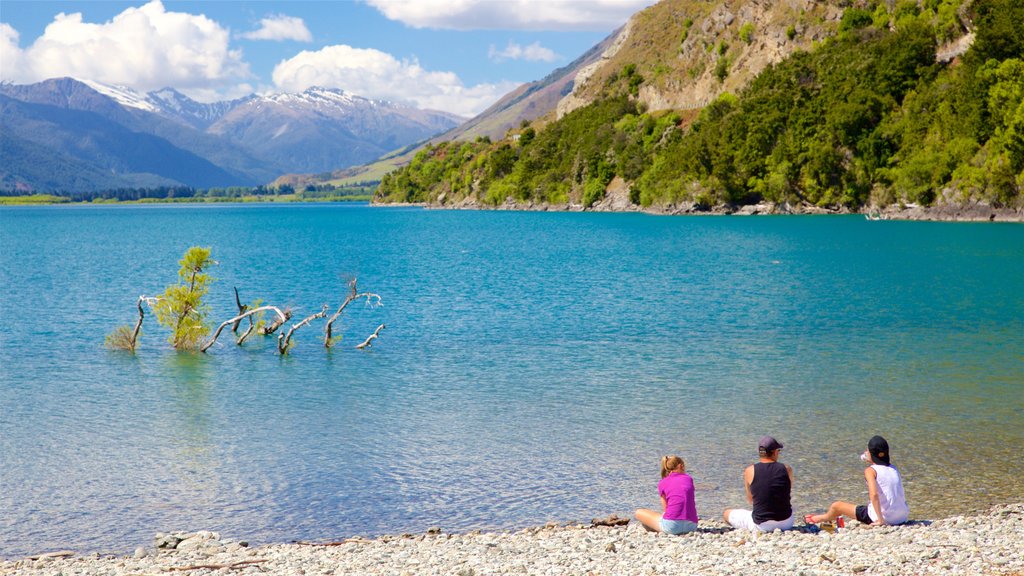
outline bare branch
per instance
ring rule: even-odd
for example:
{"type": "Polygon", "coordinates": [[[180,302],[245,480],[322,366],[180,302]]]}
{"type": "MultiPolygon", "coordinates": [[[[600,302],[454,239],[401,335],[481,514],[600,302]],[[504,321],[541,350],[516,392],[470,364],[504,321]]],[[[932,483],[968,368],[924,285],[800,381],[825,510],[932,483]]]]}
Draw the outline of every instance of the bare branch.
{"type": "Polygon", "coordinates": [[[365,298],[367,305],[381,305],[381,297],[376,294],[367,292],[361,293],[357,293],[357,279],[355,277],[349,282],[350,290],[349,294],[336,311],[327,322],[325,330],[324,346],[330,348],[332,344],[332,328],[333,324],[340,316],[343,311],[351,302],[361,298],[365,298]]]}
{"type": "Polygon", "coordinates": [[[290,308],[286,308],[284,311],[284,317],[283,319],[279,316],[275,321],[268,326],[259,329],[258,333],[262,335],[270,335],[277,331],[285,322],[291,318],[292,312],[290,308]]]}
{"type": "Polygon", "coordinates": [[[250,323],[249,327],[236,341],[236,345],[242,345],[244,342],[254,331],[256,327],[252,320],[252,315],[249,318],[250,323]]]}
{"type": "Polygon", "coordinates": [[[385,328],[385,324],[381,324],[364,342],[356,346],[357,349],[362,349],[371,347],[371,342],[378,337],[380,331],[385,328]]]}
{"type": "Polygon", "coordinates": [[[237,316],[227,320],[220,324],[212,338],[204,345],[200,349],[201,352],[206,352],[216,341],[224,328],[228,325],[263,311],[271,310],[275,312],[282,323],[287,319],[284,312],[274,306],[267,306],[259,307],[245,312],[237,316]]]}
{"type": "Polygon", "coordinates": [[[241,570],[257,564],[268,562],[268,559],[253,559],[235,562],[228,564],[211,564],[171,567],[164,568],[165,570],[172,571],[185,571],[208,570],[218,570],[222,569],[241,570]]]}
{"type": "Polygon", "coordinates": [[[327,304],[323,304],[321,311],[305,318],[301,321],[291,326],[286,335],[279,335],[278,342],[279,352],[282,354],[287,354],[290,344],[291,337],[296,330],[308,324],[313,320],[318,318],[322,318],[326,316],[328,307],[327,304]]]}
{"type": "Polygon", "coordinates": [[[145,296],[141,295],[140,296],[137,303],[139,317],[132,333],[130,342],[132,352],[135,349],[138,335],[142,325],[144,317],[143,303],[145,300],[145,296]]]}
{"type": "Polygon", "coordinates": [[[160,298],[150,297],[141,294],[137,301],[138,319],[133,329],[126,325],[117,327],[114,331],[106,337],[105,344],[106,347],[113,350],[126,350],[134,353],[137,346],[137,340],[144,320],[145,314],[143,307],[144,303],[150,306],[154,305],[160,298]]]}
{"type": "MultiPolygon", "coordinates": [[[[246,313],[248,306],[241,303],[237,287],[234,287],[234,291],[236,303],[240,315],[246,313]]],[[[233,321],[232,328],[232,332],[237,334],[237,332],[241,319],[233,321]]],[[[250,316],[250,324],[252,324],[252,320],[250,316]]]]}

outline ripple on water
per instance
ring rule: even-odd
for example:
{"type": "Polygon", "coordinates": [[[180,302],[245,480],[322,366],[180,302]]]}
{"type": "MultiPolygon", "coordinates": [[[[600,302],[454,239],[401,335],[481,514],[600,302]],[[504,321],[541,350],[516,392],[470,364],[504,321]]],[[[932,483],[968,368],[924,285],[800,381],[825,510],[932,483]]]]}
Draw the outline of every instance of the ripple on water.
{"type": "Polygon", "coordinates": [[[799,512],[821,510],[834,499],[867,500],[859,454],[872,434],[888,437],[916,518],[972,511],[1024,496],[1024,463],[1016,453],[1024,442],[1024,325],[1024,227],[870,222],[855,218],[656,218],[640,215],[444,212],[335,206],[0,209],[2,304],[29,321],[8,323],[0,356],[0,455],[4,473],[0,501],[0,557],[60,548],[127,552],[162,530],[208,529],[257,542],[420,531],[437,524],[447,530],[493,529],[580,520],[657,505],[658,458],[680,453],[698,484],[697,505],[702,518],[745,503],[740,473],[756,457],[756,438],[770,432],[785,443],[784,459],[796,469],[794,503],[799,512]],[[341,321],[342,345],[325,353],[316,327],[300,330],[291,357],[277,357],[271,339],[237,347],[226,339],[207,355],[172,354],[149,318],[136,356],[102,351],[102,333],[134,319],[134,299],[173,282],[176,260],[191,244],[210,245],[219,264],[209,299],[217,319],[234,310],[233,291],[307,312],[339,300],[349,274],[384,298],[384,308],[349,307],[341,321]],[[381,322],[389,326],[369,354],[351,349],[381,322]],[[57,308],[83,312],[61,327],[48,322],[57,308]]]}

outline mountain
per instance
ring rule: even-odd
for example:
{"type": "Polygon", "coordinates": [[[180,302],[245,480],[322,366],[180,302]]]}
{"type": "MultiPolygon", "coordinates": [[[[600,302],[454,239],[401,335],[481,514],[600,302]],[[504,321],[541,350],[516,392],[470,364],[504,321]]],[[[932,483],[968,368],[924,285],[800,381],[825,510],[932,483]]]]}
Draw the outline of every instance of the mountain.
{"type": "Polygon", "coordinates": [[[1024,5],[1016,0],[943,0],[889,4],[860,1],[665,0],[634,15],[599,60],[577,72],[572,91],[559,102],[555,112],[518,129],[499,141],[441,142],[420,149],[412,163],[383,177],[374,200],[382,202],[413,202],[444,206],[515,207],[729,213],[877,211],[892,206],[1004,208],[1024,216],[1024,27],[1024,5]]]}
{"type": "Polygon", "coordinates": [[[4,176],[2,189],[39,190],[96,190],[108,187],[154,185],[186,185],[200,187],[264,184],[285,172],[330,170],[373,159],[387,152],[449,129],[463,120],[457,116],[359,97],[337,90],[314,88],[299,94],[252,95],[244,98],[210,104],[198,103],[170,87],[145,94],[129,88],[60,77],[29,85],[0,84],[0,96],[4,97],[0,126],[18,145],[1,150],[4,176]],[[79,169],[89,165],[90,178],[70,178],[71,169],[56,171],[70,177],[60,180],[41,176],[30,167],[53,164],[53,157],[72,158],[79,169]],[[41,158],[46,149],[52,158],[41,158]]]}
{"type": "Polygon", "coordinates": [[[161,115],[182,121],[200,130],[206,130],[212,124],[238,106],[256,97],[252,95],[237,99],[210,103],[198,103],[170,87],[147,93],[146,103],[154,107],[161,115]]]}
{"type": "Polygon", "coordinates": [[[511,130],[519,127],[522,122],[530,122],[553,113],[559,101],[572,91],[578,72],[598,60],[620,34],[617,30],[569,64],[555,70],[540,80],[525,83],[504,96],[480,114],[446,132],[389,153],[369,163],[335,171],[329,174],[287,174],[274,182],[278,185],[285,184],[300,187],[310,184],[333,183],[340,185],[379,181],[384,174],[409,163],[418,151],[429,145],[451,140],[470,141],[478,138],[501,139],[511,130]]]}
{"type": "Polygon", "coordinates": [[[464,119],[448,113],[418,109],[381,100],[368,99],[336,89],[312,88],[298,94],[276,94],[251,98],[236,106],[208,127],[208,133],[224,137],[268,158],[274,158],[294,171],[319,172],[366,162],[377,158],[390,151],[445,131],[461,123],[464,119]]]}
{"type": "Polygon", "coordinates": [[[134,131],[100,113],[51,105],[25,102],[0,94],[0,117],[9,142],[18,145],[5,146],[0,153],[0,163],[3,181],[21,183],[16,187],[37,190],[83,191],[126,186],[151,186],[187,183],[205,187],[229,186],[237,182],[237,177],[203,158],[173,145],[168,141],[155,135],[134,131]],[[54,158],[72,158],[76,162],[66,167],[42,169],[54,165],[54,158]],[[80,178],[74,173],[86,166],[86,177],[80,178]],[[62,180],[54,177],[61,174],[68,176],[62,180]],[[98,178],[101,172],[107,178],[98,178]]]}
{"type": "Polygon", "coordinates": [[[795,51],[809,49],[813,43],[834,33],[842,11],[835,3],[795,0],[782,3],[772,3],[735,0],[720,0],[715,2],[673,1],[662,2],[636,14],[628,22],[566,66],[555,70],[541,80],[526,83],[512,91],[482,113],[450,131],[369,164],[340,170],[328,175],[288,175],[277,182],[299,185],[323,182],[345,183],[380,180],[386,173],[406,165],[425,147],[448,141],[471,141],[479,137],[501,140],[511,131],[517,131],[524,121],[541,126],[622,86],[617,73],[629,62],[651,70],[639,89],[638,100],[650,109],[699,108],[724,91],[741,88],[768,64],[779,61],[795,51]],[[730,51],[731,73],[720,82],[716,74],[718,52],[724,46],[730,51]],[[747,43],[739,38],[740,22],[755,22],[761,27],[753,42],[747,43]],[[788,32],[790,26],[795,28],[791,38],[788,32]]]}

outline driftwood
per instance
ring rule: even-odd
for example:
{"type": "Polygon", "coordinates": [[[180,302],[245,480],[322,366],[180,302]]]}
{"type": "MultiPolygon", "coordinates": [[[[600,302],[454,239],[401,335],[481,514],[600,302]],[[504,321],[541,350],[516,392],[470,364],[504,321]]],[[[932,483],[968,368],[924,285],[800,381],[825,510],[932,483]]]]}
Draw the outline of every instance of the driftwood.
{"type": "Polygon", "coordinates": [[[71,557],[76,554],[74,551],[67,550],[61,551],[44,553],[26,557],[27,559],[32,560],[46,559],[63,558],[71,557]]]}
{"type": "Polygon", "coordinates": [[[137,346],[137,342],[145,316],[143,304],[153,306],[161,299],[156,297],[148,297],[144,295],[139,295],[137,302],[138,318],[133,329],[126,326],[120,326],[116,328],[114,332],[107,336],[106,342],[106,346],[111,349],[118,350],[126,350],[134,352],[137,346]]]}
{"type": "MultiPolygon", "coordinates": [[[[234,291],[236,303],[239,311],[239,315],[244,314],[247,310],[248,306],[241,303],[237,287],[234,287],[234,291]]],[[[238,330],[241,319],[241,317],[233,322],[232,327],[232,332],[236,334],[238,330]]],[[[254,325],[251,316],[249,318],[250,326],[254,325]]]]}
{"type": "Polygon", "coordinates": [[[249,323],[250,321],[249,327],[243,334],[238,337],[236,341],[236,345],[241,346],[248,337],[254,332],[256,328],[256,324],[252,321],[252,316],[249,316],[249,323]]]}
{"type": "Polygon", "coordinates": [[[362,538],[351,538],[345,540],[319,543],[303,541],[298,541],[294,543],[297,545],[319,547],[334,547],[343,546],[349,544],[368,544],[374,541],[362,538]]]}
{"type": "Polygon", "coordinates": [[[309,316],[297,323],[291,326],[286,335],[279,335],[278,342],[279,353],[283,354],[287,354],[292,336],[297,329],[309,324],[312,320],[325,317],[327,313],[328,308],[327,304],[323,304],[320,312],[309,316]]]}
{"type": "Polygon", "coordinates": [[[285,313],[276,307],[268,305],[249,310],[239,315],[229,319],[221,323],[212,338],[200,348],[200,352],[205,352],[216,342],[224,328],[228,325],[263,311],[272,310],[277,314],[279,320],[283,323],[286,319],[285,313]]]}
{"type": "MultiPolygon", "coordinates": [[[[365,297],[367,305],[381,305],[381,297],[377,294],[366,292],[362,293],[358,293],[357,286],[357,279],[353,278],[349,283],[350,290],[347,297],[328,321],[325,328],[324,346],[328,348],[332,347],[332,328],[333,324],[340,316],[346,307],[353,301],[365,297]]],[[[367,345],[368,340],[361,347],[367,345]]]]}
{"type": "Polygon", "coordinates": [[[269,335],[275,332],[286,322],[291,318],[292,312],[290,308],[285,308],[283,318],[280,316],[276,319],[270,325],[260,328],[258,332],[261,335],[269,335]]]}
{"type": "Polygon", "coordinates": [[[591,526],[619,526],[628,524],[631,520],[628,518],[621,518],[614,514],[613,514],[605,518],[596,518],[592,519],[591,526]]]}
{"type": "Polygon", "coordinates": [[[357,349],[363,349],[367,348],[371,346],[371,342],[378,337],[380,331],[385,328],[385,324],[380,324],[377,328],[364,342],[356,346],[357,349]]]}
{"type": "Polygon", "coordinates": [[[268,559],[253,559],[240,561],[228,564],[214,564],[198,565],[175,567],[167,567],[166,570],[171,571],[187,571],[207,569],[212,570],[227,569],[238,570],[243,569],[251,565],[268,562],[268,559]]]}
{"type": "Polygon", "coordinates": [[[139,317],[131,335],[130,342],[130,350],[134,351],[136,346],[137,338],[143,324],[144,314],[143,303],[146,299],[145,295],[140,295],[137,303],[138,313],[139,317]]]}

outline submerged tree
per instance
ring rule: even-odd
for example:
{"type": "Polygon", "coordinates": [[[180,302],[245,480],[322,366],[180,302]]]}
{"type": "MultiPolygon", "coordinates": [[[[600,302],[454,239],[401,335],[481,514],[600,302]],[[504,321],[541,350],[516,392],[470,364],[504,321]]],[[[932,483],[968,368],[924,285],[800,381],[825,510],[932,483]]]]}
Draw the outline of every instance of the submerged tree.
{"type": "Polygon", "coordinates": [[[212,277],[203,271],[217,263],[210,258],[211,252],[210,248],[190,247],[179,263],[179,283],[168,287],[156,304],[155,309],[158,322],[172,330],[169,340],[176,350],[192,350],[199,349],[203,340],[211,330],[205,321],[210,308],[203,301],[203,297],[207,294],[212,277]]]}
{"type": "MultiPolygon", "coordinates": [[[[138,319],[134,327],[127,325],[119,326],[106,337],[105,347],[115,350],[135,351],[145,315],[144,303],[155,312],[158,322],[170,329],[169,342],[179,351],[197,350],[204,353],[213,346],[227,327],[236,335],[236,344],[240,346],[254,333],[263,336],[273,334],[292,317],[292,309],[263,304],[260,298],[247,304],[242,303],[238,289],[234,289],[235,298],[238,314],[222,322],[210,338],[211,327],[206,323],[209,307],[204,301],[213,278],[205,272],[213,264],[210,248],[190,247],[179,262],[179,284],[168,286],[160,297],[140,296],[137,301],[138,319]],[[267,326],[263,318],[266,313],[273,313],[274,320],[267,326]],[[248,319],[248,327],[239,335],[241,323],[248,319]]],[[[368,306],[382,306],[380,295],[368,292],[359,293],[354,278],[349,284],[349,294],[327,323],[324,344],[327,348],[341,338],[333,336],[332,326],[349,304],[358,299],[365,299],[368,306]]],[[[328,305],[324,304],[320,311],[305,318],[290,327],[286,333],[278,335],[277,349],[284,356],[292,349],[294,332],[316,320],[327,317],[328,305]]],[[[382,323],[357,349],[368,349],[384,327],[382,323]]]]}
{"type": "Polygon", "coordinates": [[[114,331],[106,336],[105,345],[108,349],[115,350],[125,350],[134,352],[137,345],[138,336],[139,336],[145,315],[143,304],[145,303],[151,306],[159,300],[156,298],[152,298],[142,295],[137,299],[138,319],[133,329],[127,325],[118,326],[114,331]]]}

